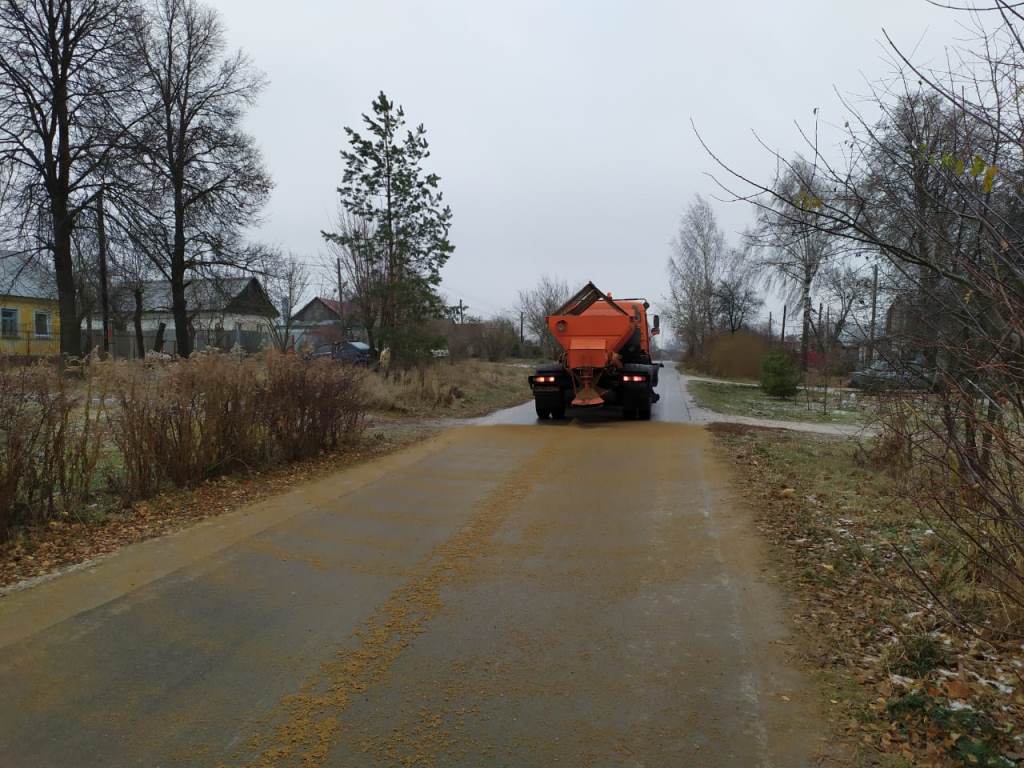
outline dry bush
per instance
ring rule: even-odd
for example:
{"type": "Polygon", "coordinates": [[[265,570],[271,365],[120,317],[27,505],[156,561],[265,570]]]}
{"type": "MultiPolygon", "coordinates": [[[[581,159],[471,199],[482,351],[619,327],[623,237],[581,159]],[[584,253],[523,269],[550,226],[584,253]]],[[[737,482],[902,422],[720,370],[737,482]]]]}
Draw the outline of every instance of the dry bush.
{"type": "Polygon", "coordinates": [[[122,459],[122,470],[112,480],[119,488],[125,500],[144,498],[155,492],[163,475],[160,467],[153,459],[159,452],[163,406],[150,377],[145,374],[146,369],[153,370],[153,363],[149,362],[144,366],[125,362],[107,363],[106,376],[110,384],[113,406],[108,412],[108,432],[122,459]]]}
{"type": "Polygon", "coordinates": [[[479,337],[479,352],[481,356],[492,362],[503,361],[511,356],[519,341],[519,334],[514,324],[507,318],[495,317],[480,324],[479,337]]]}
{"type": "Polygon", "coordinates": [[[145,498],[166,482],[180,487],[193,485],[209,477],[236,469],[263,466],[276,461],[291,461],[334,449],[356,434],[362,423],[363,403],[357,375],[351,368],[328,361],[307,361],[274,352],[260,358],[243,358],[228,354],[200,354],[153,367],[121,362],[110,366],[108,374],[116,407],[109,414],[109,433],[124,460],[124,470],[118,480],[125,498],[145,498]]]}
{"type": "Polygon", "coordinates": [[[263,402],[258,380],[258,365],[230,355],[198,354],[191,358],[151,367],[127,362],[114,364],[109,371],[112,395],[118,407],[110,412],[109,425],[110,435],[125,461],[122,489],[127,498],[138,498],[153,492],[165,479],[177,487],[193,485],[208,477],[241,466],[256,466],[270,458],[260,429],[259,416],[263,402]]]}
{"type": "Polygon", "coordinates": [[[491,410],[517,404],[530,398],[530,392],[526,382],[528,370],[510,365],[492,364],[482,361],[470,360],[455,363],[439,362],[401,371],[393,370],[387,375],[369,371],[364,373],[363,387],[368,408],[375,411],[424,416],[457,415],[465,416],[480,415],[491,410]]]}
{"type": "Polygon", "coordinates": [[[103,445],[101,418],[105,400],[104,392],[94,377],[87,375],[82,383],[71,382],[46,365],[16,367],[0,361],[0,540],[6,539],[14,525],[35,523],[60,515],[73,514],[90,495],[103,445]]]}
{"type": "Polygon", "coordinates": [[[964,622],[973,624],[984,632],[1024,635],[1024,490],[1020,468],[1024,463],[1024,436],[1019,418],[1010,421],[990,418],[986,401],[961,398],[948,391],[937,394],[902,394],[882,398],[880,412],[881,429],[870,456],[873,462],[900,478],[900,487],[936,534],[937,542],[926,565],[917,567],[917,575],[943,605],[964,622]]]}
{"type": "Polygon", "coordinates": [[[273,443],[283,459],[289,461],[314,456],[323,451],[335,449],[358,434],[362,426],[364,410],[361,374],[354,366],[347,366],[324,360],[306,362],[293,355],[269,355],[267,359],[264,409],[262,417],[273,443]]]}
{"type": "Polygon", "coordinates": [[[359,371],[327,361],[306,362],[294,356],[274,352],[259,358],[244,358],[227,354],[196,354],[190,359],[90,362],[75,379],[45,365],[18,367],[0,360],[0,542],[17,526],[34,524],[61,515],[76,514],[93,493],[101,460],[109,458],[107,481],[127,501],[148,497],[167,485],[190,487],[215,474],[305,458],[338,448],[358,434],[365,408],[359,371]]]}
{"type": "Polygon", "coordinates": [[[914,446],[930,437],[923,429],[919,417],[922,412],[922,404],[926,402],[916,393],[894,391],[878,393],[872,421],[867,425],[876,429],[877,433],[863,448],[860,454],[862,461],[877,470],[884,470],[896,478],[907,478],[913,469],[917,452],[914,446]]]}

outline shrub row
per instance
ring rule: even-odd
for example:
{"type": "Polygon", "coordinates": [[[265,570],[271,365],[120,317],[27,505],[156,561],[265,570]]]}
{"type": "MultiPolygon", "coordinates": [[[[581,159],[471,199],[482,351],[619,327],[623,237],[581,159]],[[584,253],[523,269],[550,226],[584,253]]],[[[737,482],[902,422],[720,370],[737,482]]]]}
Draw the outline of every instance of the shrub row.
{"type": "Polygon", "coordinates": [[[74,513],[98,488],[114,488],[126,502],[147,497],[168,486],[188,487],[217,474],[302,459],[337,449],[358,435],[362,425],[365,401],[359,372],[327,361],[306,362],[292,355],[273,354],[253,359],[221,354],[198,354],[187,360],[175,360],[154,365],[131,362],[91,363],[80,380],[69,379],[44,366],[24,368],[0,365],[0,540],[6,537],[14,526],[74,513]]]}

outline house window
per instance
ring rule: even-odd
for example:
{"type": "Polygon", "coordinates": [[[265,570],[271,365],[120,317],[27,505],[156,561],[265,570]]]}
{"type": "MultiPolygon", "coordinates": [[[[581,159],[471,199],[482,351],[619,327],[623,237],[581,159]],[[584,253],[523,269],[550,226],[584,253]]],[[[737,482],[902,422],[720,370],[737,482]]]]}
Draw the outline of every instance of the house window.
{"type": "Polygon", "coordinates": [[[0,335],[7,337],[16,337],[18,334],[18,310],[11,308],[0,308],[0,335]]]}
{"type": "Polygon", "coordinates": [[[34,320],[35,336],[38,338],[49,338],[52,333],[52,317],[50,312],[42,311],[36,311],[34,314],[34,320]]]}

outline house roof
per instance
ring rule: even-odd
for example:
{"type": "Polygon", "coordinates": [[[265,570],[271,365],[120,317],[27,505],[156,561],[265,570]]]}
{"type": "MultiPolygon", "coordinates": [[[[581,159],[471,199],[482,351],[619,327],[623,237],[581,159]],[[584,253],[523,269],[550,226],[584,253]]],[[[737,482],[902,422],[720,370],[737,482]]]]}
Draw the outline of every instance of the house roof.
{"type": "MultiPolygon", "coordinates": [[[[279,314],[256,277],[228,277],[215,279],[209,278],[192,279],[185,287],[186,303],[189,312],[236,312],[240,314],[256,314],[268,317],[275,317],[279,314]]],[[[143,285],[143,312],[170,313],[172,308],[172,297],[169,280],[145,281],[143,285]]],[[[113,303],[117,313],[130,314],[134,309],[134,298],[128,286],[114,292],[113,303]]]]}
{"type": "Polygon", "coordinates": [[[317,296],[312,299],[296,312],[293,317],[297,318],[300,316],[315,303],[320,303],[332,313],[337,316],[339,320],[344,320],[353,316],[356,312],[356,306],[351,302],[339,302],[338,300],[317,296]]]}
{"type": "Polygon", "coordinates": [[[317,297],[318,300],[322,302],[325,306],[341,318],[344,316],[344,308],[342,302],[336,300],[323,297],[317,297]]]}
{"type": "Polygon", "coordinates": [[[37,257],[14,251],[0,251],[0,296],[7,296],[56,301],[58,297],[54,278],[37,257]]]}

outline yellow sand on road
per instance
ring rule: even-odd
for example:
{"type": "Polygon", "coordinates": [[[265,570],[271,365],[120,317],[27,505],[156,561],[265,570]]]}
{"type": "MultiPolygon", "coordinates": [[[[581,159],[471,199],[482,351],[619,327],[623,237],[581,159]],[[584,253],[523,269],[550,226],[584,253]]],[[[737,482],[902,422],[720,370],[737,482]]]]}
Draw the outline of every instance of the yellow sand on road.
{"type": "Polygon", "coordinates": [[[732,503],[723,471],[712,459],[708,434],[698,427],[664,423],[592,422],[554,426],[465,427],[384,464],[387,471],[357,470],[259,505],[253,513],[267,524],[257,531],[244,515],[204,528],[204,548],[191,560],[178,540],[178,568],[159,558],[161,542],[148,542],[149,559],[131,551],[42,587],[37,594],[65,606],[62,589],[89,605],[89,593],[103,595],[92,610],[57,618],[33,605],[33,590],[0,607],[0,638],[11,637],[0,661],[0,739],[17,766],[166,765],[348,766],[609,765],[684,766],[811,765],[822,737],[803,681],[782,653],[786,636],[777,594],[764,580],[759,540],[746,512],[732,503]],[[163,563],[157,575],[145,574],[145,560],[163,563]]]}

